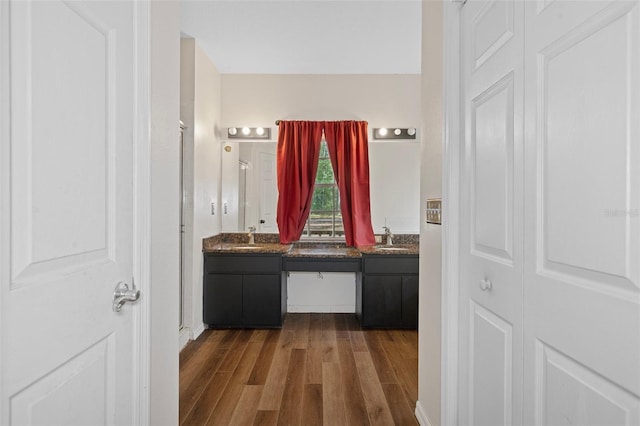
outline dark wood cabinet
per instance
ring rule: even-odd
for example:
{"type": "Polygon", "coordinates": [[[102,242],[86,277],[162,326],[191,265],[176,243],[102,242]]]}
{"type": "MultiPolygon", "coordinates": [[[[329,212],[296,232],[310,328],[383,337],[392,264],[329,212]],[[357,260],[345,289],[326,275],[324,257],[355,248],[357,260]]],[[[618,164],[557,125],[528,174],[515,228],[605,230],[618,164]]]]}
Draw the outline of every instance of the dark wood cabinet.
{"type": "Polygon", "coordinates": [[[361,279],[357,280],[356,291],[356,312],[362,327],[395,328],[401,328],[416,329],[418,324],[418,271],[419,267],[418,256],[375,256],[363,255],[363,270],[361,279]]]}
{"type": "Polygon", "coordinates": [[[282,256],[278,254],[265,254],[247,255],[207,253],[204,260],[203,317],[205,324],[211,327],[267,327],[271,328],[281,327],[286,309],[286,288],[281,277],[282,271],[282,256]]]}

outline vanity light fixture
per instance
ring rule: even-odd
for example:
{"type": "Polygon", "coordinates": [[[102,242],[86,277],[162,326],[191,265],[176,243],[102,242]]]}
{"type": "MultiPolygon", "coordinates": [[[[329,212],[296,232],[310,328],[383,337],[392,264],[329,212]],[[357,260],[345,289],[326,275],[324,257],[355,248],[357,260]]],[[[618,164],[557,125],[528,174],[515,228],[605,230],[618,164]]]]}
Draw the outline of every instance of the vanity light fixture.
{"type": "Polygon", "coordinates": [[[412,140],[416,139],[416,128],[373,128],[373,139],[380,140],[412,140]]]}
{"type": "Polygon", "coordinates": [[[228,139],[256,140],[269,140],[271,137],[271,129],[268,127],[244,127],[240,128],[236,127],[229,127],[227,131],[227,135],[228,139]]]}

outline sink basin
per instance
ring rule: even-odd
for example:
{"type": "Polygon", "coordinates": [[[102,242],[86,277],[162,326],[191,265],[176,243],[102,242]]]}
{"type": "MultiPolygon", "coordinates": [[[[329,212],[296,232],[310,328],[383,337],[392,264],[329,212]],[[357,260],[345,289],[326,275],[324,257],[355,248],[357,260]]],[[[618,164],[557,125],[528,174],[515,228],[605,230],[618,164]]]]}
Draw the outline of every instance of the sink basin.
{"type": "Polygon", "coordinates": [[[375,250],[380,251],[405,251],[409,250],[407,248],[395,247],[376,247],[375,250]]]}

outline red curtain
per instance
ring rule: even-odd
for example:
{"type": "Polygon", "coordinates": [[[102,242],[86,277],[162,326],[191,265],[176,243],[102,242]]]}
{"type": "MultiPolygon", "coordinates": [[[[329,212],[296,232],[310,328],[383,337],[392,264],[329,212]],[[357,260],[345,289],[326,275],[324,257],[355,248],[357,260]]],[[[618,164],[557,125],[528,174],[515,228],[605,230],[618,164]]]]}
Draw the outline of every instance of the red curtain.
{"type": "Polygon", "coordinates": [[[279,228],[280,240],[281,244],[287,244],[298,240],[302,234],[310,210],[319,158],[319,151],[322,134],[323,123],[306,121],[280,121],[277,149],[277,182],[279,194],[277,209],[277,223],[279,228]]]}
{"type": "Polygon", "coordinates": [[[326,140],[340,195],[340,203],[347,245],[357,247],[375,244],[375,239],[371,223],[369,177],[368,136],[367,121],[337,121],[324,123],[325,140],[326,140]]]}

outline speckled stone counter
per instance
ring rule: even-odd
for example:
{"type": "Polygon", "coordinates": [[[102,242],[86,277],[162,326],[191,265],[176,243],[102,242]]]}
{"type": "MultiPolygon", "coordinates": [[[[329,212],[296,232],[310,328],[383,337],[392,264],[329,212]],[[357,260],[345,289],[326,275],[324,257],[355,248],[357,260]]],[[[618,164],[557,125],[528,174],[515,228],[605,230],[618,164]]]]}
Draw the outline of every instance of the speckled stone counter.
{"type": "MultiPolygon", "coordinates": [[[[343,243],[319,242],[297,242],[293,244],[280,244],[278,234],[254,234],[255,244],[249,244],[248,233],[224,233],[203,239],[203,253],[210,253],[281,253],[284,257],[297,258],[360,258],[362,254],[382,256],[397,255],[419,255],[419,235],[394,235],[394,243],[391,247],[384,244],[357,248],[348,247],[343,243]]],[[[383,235],[383,243],[385,239],[383,235]]]]}
{"type": "Polygon", "coordinates": [[[380,245],[361,247],[358,249],[362,254],[386,256],[391,255],[412,255],[414,256],[419,255],[419,244],[395,244],[395,242],[392,246],[380,245]]]}
{"type": "Polygon", "coordinates": [[[291,249],[292,245],[284,245],[277,243],[259,243],[252,245],[245,243],[216,243],[208,242],[203,244],[203,253],[227,253],[231,252],[236,253],[251,253],[255,254],[262,253],[288,253],[291,249]]]}

